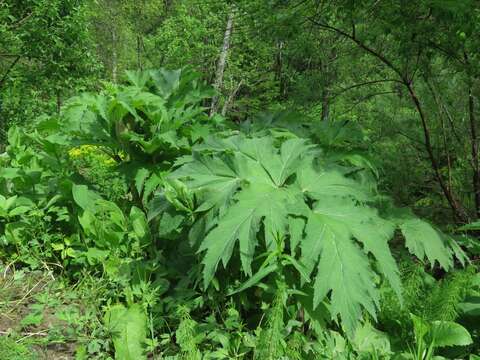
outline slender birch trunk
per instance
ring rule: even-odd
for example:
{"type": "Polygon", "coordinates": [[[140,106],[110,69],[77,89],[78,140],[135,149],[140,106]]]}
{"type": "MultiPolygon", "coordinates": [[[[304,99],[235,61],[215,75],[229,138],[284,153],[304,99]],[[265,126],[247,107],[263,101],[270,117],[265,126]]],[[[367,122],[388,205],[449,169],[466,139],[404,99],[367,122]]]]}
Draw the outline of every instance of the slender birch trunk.
{"type": "MultiPolygon", "coordinates": [[[[214,87],[219,93],[223,86],[223,80],[227,58],[230,47],[231,38],[233,27],[234,15],[235,13],[233,7],[228,18],[223,40],[223,43],[219,59],[217,65],[214,84],[214,87]]],[[[212,99],[210,110],[210,116],[212,116],[217,112],[219,103],[219,96],[215,95],[212,99]]]]}

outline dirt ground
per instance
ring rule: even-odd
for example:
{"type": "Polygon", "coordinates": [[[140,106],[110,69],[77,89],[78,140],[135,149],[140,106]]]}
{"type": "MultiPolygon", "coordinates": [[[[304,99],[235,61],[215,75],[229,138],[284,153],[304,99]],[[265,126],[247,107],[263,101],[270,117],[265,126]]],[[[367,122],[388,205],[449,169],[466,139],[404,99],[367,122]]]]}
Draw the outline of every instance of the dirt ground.
{"type": "MultiPolygon", "coordinates": [[[[54,286],[56,281],[52,274],[47,272],[25,272],[16,270],[13,265],[0,266],[0,336],[9,337],[9,343],[28,348],[31,353],[31,360],[65,360],[74,359],[75,344],[64,342],[58,342],[52,341],[52,333],[61,335],[64,324],[57,318],[55,308],[41,302],[54,286]]],[[[0,357],[9,355],[3,355],[0,348],[0,357]]],[[[17,360],[13,358],[0,360],[17,360]]]]}

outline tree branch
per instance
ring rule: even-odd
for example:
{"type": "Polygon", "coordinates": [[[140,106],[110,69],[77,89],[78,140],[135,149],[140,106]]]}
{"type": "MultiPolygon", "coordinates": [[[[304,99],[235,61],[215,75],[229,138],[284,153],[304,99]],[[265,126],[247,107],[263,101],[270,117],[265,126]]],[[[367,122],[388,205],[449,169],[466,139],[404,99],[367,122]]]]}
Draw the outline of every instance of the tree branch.
{"type": "Polygon", "coordinates": [[[434,154],[431,142],[430,132],[423,109],[419,100],[411,83],[406,84],[406,85],[412,100],[416,108],[420,118],[424,134],[425,146],[428,155],[437,180],[447,200],[448,201],[455,216],[460,222],[467,223],[469,219],[468,215],[465,210],[453,195],[452,190],[445,182],[441,174],[439,166],[434,154]]]}
{"type": "Polygon", "coordinates": [[[0,78],[0,88],[2,87],[4,83],[7,79],[8,76],[10,72],[15,66],[17,64],[21,57],[19,56],[17,56],[13,62],[11,64],[4,75],[3,76],[1,80],[0,78]]]}
{"type": "Polygon", "coordinates": [[[396,66],[388,59],[382,54],[371,48],[359,40],[354,36],[340,29],[327,24],[321,23],[314,19],[310,18],[308,19],[314,24],[327,30],[335,32],[340,34],[354,42],[361,48],[377,58],[381,61],[388,67],[392,70],[404,81],[406,80],[400,69],[396,66]]]}
{"type": "Polygon", "coordinates": [[[355,36],[343,30],[325,23],[319,22],[312,18],[308,18],[312,23],[326,30],[335,32],[344,36],[352,41],[365,51],[378,59],[384,64],[398,75],[402,82],[407,88],[411,99],[419,115],[424,135],[425,148],[431,163],[431,165],[438,183],[441,188],[443,193],[449,204],[455,217],[462,223],[468,222],[468,215],[463,207],[456,199],[451,188],[445,182],[441,173],[439,165],[435,156],[431,142],[431,137],[426,118],[423,108],[416,94],[412,84],[413,79],[409,79],[407,74],[403,74],[401,70],[391,61],[378,51],[370,47],[361,41],[355,36]]]}
{"type": "Polygon", "coordinates": [[[349,86],[345,88],[341,88],[339,92],[334,93],[331,99],[335,99],[337,97],[341,95],[345,92],[355,88],[370,85],[381,83],[389,82],[393,82],[402,83],[402,82],[396,79],[383,79],[381,80],[376,80],[359,83],[349,86]]]}
{"type": "Polygon", "coordinates": [[[480,218],[480,166],[479,153],[478,134],[477,123],[475,115],[475,104],[474,97],[472,91],[473,83],[470,68],[470,64],[468,55],[466,51],[464,51],[464,59],[467,66],[468,80],[468,108],[470,127],[471,150],[473,175],[472,184],[474,193],[475,213],[477,218],[480,218]]]}
{"type": "Polygon", "coordinates": [[[381,92],[370,94],[366,96],[355,102],[353,106],[350,107],[350,109],[338,115],[338,116],[342,116],[348,113],[353,110],[356,106],[363,102],[368,100],[376,96],[388,94],[393,94],[396,92],[392,91],[384,91],[386,92],[381,92]]]}

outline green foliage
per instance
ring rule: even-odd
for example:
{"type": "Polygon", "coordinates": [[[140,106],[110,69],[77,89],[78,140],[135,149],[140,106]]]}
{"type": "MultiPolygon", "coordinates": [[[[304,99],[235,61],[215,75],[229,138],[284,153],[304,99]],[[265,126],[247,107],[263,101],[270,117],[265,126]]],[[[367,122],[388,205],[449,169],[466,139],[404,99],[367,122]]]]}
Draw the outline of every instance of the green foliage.
{"type": "Polygon", "coordinates": [[[5,336],[0,336],[0,358],[4,359],[19,360],[34,360],[33,354],[27,347],[21,344],[16,343],[14,340],[9,337],[5,336]]]}
{"type": "Polygon", "coordinates": [[[17,2],[4,0],[0,6],[0,92],[0,114],[2,121],[0,128],[0,136],[1,146],[5,144],[4,130],[6,132],[11,124],[23,124],[30,125],[31,120],[44,112],[51,113],[58,111],[63,101],[72,95],[73,91],[92,86],[92,82],[99,77],[99,65],[93,54],[93,45],[87,25],[86,7],[89,2],[72,0],[62,1],[50,0],[17,2]]]}
{"type": "Polygon", "coordinates": [[[113,341],[115,348],[115,355],[116,359],[134,360],[147,358],[144,354],[144,345],[146,338],[146,334],[147,330],[146,325],[147,320],[144,311],[140,305],[133,305],[126,309],[123,305],[112,305],[107,311],[105,315],[105,323],[107,328],[112,334],[113,341]]]}
{"type": "Polygon", "coordinates": [[[198,81],[199,75],[189,70],[128,72],[129,86],[112,89],[112,92],[102,95],[85,94],[71,100],[64,110],[64,120],[63,124],[78,144],[90,144],[102,146],[111,151],[112,157],[122,151],[128,156],[127,161],[145,162],[148,158],[159,165],[169,160],[168,156],[174,156],[189,146],[188,140],[194,142],[203,136],[199,132],[208,133],[208,118],[204,117],[205,129],[200,129],[202,109],[199,105],[202,100],[212,94],[198,81]],[[192,124],[193,119],[197,123],[194,127],[186,126],[192,124]]]}
{"type": "Polygon", "coordinates": [[[192,145],[205,137],[216,128],[218,119],[210,119],[204,114],[201,102],[213,93],[199,80],[199,74],[187,69],[171,71],[162,69],[157,71],[135,72],[126,72],[130,85],[117,87],[101,95],[85,94],[71,100],[65,108],[62,118],[54,125],[69,138],[69,144],[74,146],[83,145],[95,145],[104,151],[114,162],[119,173],[125,178],[134,199],[139,206],[145,206],[153,193],[162,182],[163,172],[168,170],[178,157],[189,152],[192,145]]]}
{"type": "Polygon", "coordinates": [[[429,359],[433,357],[435,349],[438,347],[465,346],[472,343],[471,337],[468,331],[461,325],[453,322],[445,321],[436,321],[429,323],[414,315],[412,315],[416,345],[413,355],[414,359],[429,359]]]}
{"type": "MultiPolygon", "coordinates": [[[[92,299],[83,314],[71,304],[57,317],[70,325],[62,341],[79,341],[77,357],[140,359],[154,356],[176,358],[341,359],[394,358],[414,347],[417,354],[452,351],[465,355],[477,338],[475,327],[463,322],[474,319],[476,293],[465,290],[475,283],[476,269],[472,268],[442,275],[469,260],[453,238],[379,193],[376,179],[381,175],[357,143],[363,137],[354,126],[327,122],[319,124],[298,114],[265,115],[257,122],[237,126],[218,115],[209,118],[205,112],[205,100],[214,93],[190,70],[159,70],[127,72],[128,84],[110,85],[98,94],[87,93],[70,100],[59,115],[40,117],[30,135],[13,126],[9,132],[9,145],[0,159],[0,222],[1,256],[7,263],[52,272],[51,265],[60,268],[66,285],[75,282],[75,290],[69,290],[70,302],[93,291],[92,299]],[[288,123],[294,116],[299,126],[288,123]],[[80,335],[92,330],[91,338],[80,335]]],[[[41,325],[48,319],[48,309],[57,304],[46,294],[41,293],[20,322],[22,332],[41,325]]]]}
{"type": "Polygon", "coordinates": [[[242,272],[250,279],[241,289],[250,287],[275,271],[290,269],[298,275],[297,287],[310,282],[310,276],[317,264],[314,285],[313,308],[316,308],[330,293],[332,319],[340,316],[346,330],[352,333],[365,308],[373,317],[380,298],[375,286],[375,273],[366,254],[371,253],[378,265],[378,271],[385,276],[395,291],[400,295],[400,280],[396,264],[387,243],[393,236],[396,224],[402,229],[408,250],[422,260],[426,255],[432,266],[436,261],[447,270],[452,266],[454,252],[463,260],[463,254],[452,240],[439,233],[427,223],[410,215],[397,217],[393,212],[383,219],[371,205],[375,200],[375,195],[369,192],[369,188],[348,174],[348,168],[327,157],[303,140],[295,137],[284,141],[270,137],[256,137],[234,136],[223,139],[212,139],[196,148],[191,162],[184,164],[174,173],[174,177],[186,179],[186,183],[196,192],[198,200],[196,212],[203,214],[200,220],[205,222],[206,235],[199,247],[198,252],[205,252],[203,278],[205,288],[211,282],[220,262],[226,267],[232,257],[237,241],[242,272]],[[252,264],[257,257],[266,257],[261,263],[257,261],[253,272],[252,264]],[[358,244],[363,244],[363,252],[358,244]]]}
{"type": "Polygon", "coordinates": [[[76,0],[0,0],[0,329],[0,358],[31,358],[28,348],[36,349],[35,358],[72,358],[101,360],[130,358],[175,359],[476,359],[480,351],[480,278],[478,274],[480,197],[480,178],[478,126],[480,8],[477,1],[320,1],[76,0]]]}
{"type": "Polygon", "coordinates": [[[284,309],[287,299],[287,295],[285,285],[281,283],[276,293],[270,310],[267,316],[265,325],[260,329],[260,333],[254,357],[256,359],[277,359],[285,354],[287,345],[285,343],[283,338],[284,320],[284,309]]]}
{"type": "Polygon", "coordinates": [[[195,328],[197,324],[190,316],[187,309],[181,306],[178,310],[178,314],[181,319],[177,330],[176,331],[176,340],[180,347],[181,351],[181,359],[188,360],[194,360],[201,359],[201,355],[200,351],[197,346],[197,344],[195,328]]]}
{"type": "Polygon", "coordinates": [[[384,333],[376,329],[371,325],[371,324],[367,323],[358,328],[352,341],[352,346],[355,350],[360,356],[368,357],[368,354],[374,358],[378,358],[387,357],[392,355],[390,341],[386,333],[384,333]]]}

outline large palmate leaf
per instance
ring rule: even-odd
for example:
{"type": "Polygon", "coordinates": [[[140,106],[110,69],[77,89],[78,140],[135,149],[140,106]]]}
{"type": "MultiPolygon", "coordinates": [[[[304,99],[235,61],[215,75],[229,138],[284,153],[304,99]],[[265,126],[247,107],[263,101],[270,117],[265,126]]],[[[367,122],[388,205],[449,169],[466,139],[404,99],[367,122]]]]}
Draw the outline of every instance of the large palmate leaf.
{"type": "Polygon", "coordinates": [[[451,253],[445,240],[445,235],[442,234],[428,223],[427,222],[417,218],[409,218],[400,222],[400,228],[406,240],[406,245],[411,253],[415,254],[420,259],[424,259],[426,256],[432,265],[437,261],[443,268],[448,269],[453,265],[453,258],[451,253]]]}
{"type": "Polygon", "coordinates": [[[313,263],[318,262],[317,276],[314,285],[314,297],[313,302],[315,308],[331,291],[332,316],[340,315],[346,329],[352,330],[361,315],[362,307],[374,316],[379,297],[375,288],[373,274],[367,257],[363,255],[361,249],[352,241],[346,227],[332,219],[328,219],[321,215],[313,214],[309,219],[306,230],[307,235],[303,247],[306,253],[306,261],[313,263]]]}
{"type": "Polygon", "coordinates": [[[267,248],[272,246],[276,238],[285,236],[288,204],[292,202],[291,194],[286,190],[279,190],[275,187],[261,184],[252,184],[235,197],[236,203],[230,207],[216,227],[207,235],[198,251],[206,250],[204,261],[205,266],[204,273],[205,285],[210,282],[220,261],[226,266],[231,256],[236,241],[239,240],[240,255],[244,272],[251,276],[252,274],[251,265],[257,244],[257,234],[261,220],[264,219],[265,235],[267,248]]]}
{"type": "Polygon", "coordinates": [[[270,276],[275,276],[272,269],[292,269],[298,276],[299,286],[313,294],[312,302],[314,308],[324,301],[329,301],[332,319],[340,318],[345,329],[352,334],[365,309],[374,317],[379,299],[377,275],[383,275],[401,299],[401,284],[397,265],[389,247],[389,242],[398,227],[403,232],[408,250],[421,259],[425,257],[432,263],[438,262],[444,269],[451,266],[454,255],[461,256],[461,251],[455,243],[412,215],[382,218],[372,205],[376,199],[371,192],[376,186],[365,181],[372,177],[348,176],[359,172],[343,166],[305,141],[292,135],[283,141],[271,136],[247,137],[239,135],[227,138],[212,138],[196,148],[193,157],[182,159],[182,163],[172,176],[182,180],[194,191],[198,205],[196,210],[203,233],[196,230],[195,236],[202,240],[197,252],[203,253],[203,277],[205,287],[211,282],[221,261],[226,268],[235,252],[239,258],[242,269],[249,279],[234,293],[252,286],[270,276]],[[261,264],[254,261],[255,256],[266,253],[268,258],[261,264]],[[423,226],[427,234],[423,237],[419,236],[418,226],[423,226]],[[312,274],[315,281],[310,282],[312,274]]]}
{"type": "MultiPolygon", "coordinates": [[[[191,145],[209,134],[217,124],[207,115],[201,101],[206,98],[213,95],[212,91],[202,83],[200,75],[188,69],[172,70],[161,69],[126,73],[131,85],[118,85],[98,95],[87,93],[69,100],[62,111],[61,118],[56,122],[56,131],[64,136],[63,145],[77,146],[86,144],[97,145],[114,159],[116,163],[127,163],[133,173],[142,168],[154,166],[158,169],[168,169],[179,155],[190,153],[191,145]]],[[[125,172],[126,179],[131,180],[130,172],[125,172]]]]}
{"type": "Polygon", "coordinates": [[[370,199],[366,188],[354,180],[343,175],[340,168],[336,168],[326,169],[315,166],[311,161],[303,165],[298,174],[298,182],[303,192],[307,193],[312,199],[320,199],[324,196],[338,196],[342,197],[349,196],[353,197],[359,200],[363,200],[370,199]]]}
{"type": "Polygon", "coordinates": [[[236,189],[239,185],[241,180],[238,174],[226,163],[220,159],[208,157],[203,157],[195,156],[195,162],[188,163],[176,172],[176,177],[189,177],[188,185],[192,188],[198,190],[215,188],[216,192],[210,192],[203,200],[203,202],[197,211],[205,211],[215,206],[220,207],[224,207],[230,199],[236,189]]]}
{"type": "Polygon", "coordinates": [[[395,291],[400,297],[401,291],[401,285],[398,268],[389,248],[388,242],[393,236],[395,229],[395,225],[391,222],[381,218],[375,209],[364,205],[359,205],[349,198],[328,197],[326,196],[316,203],[314,210],[314,214],[321,214],[326,221],[337,221],[343,225],[348,232],[348,237],[358,240],[363,246],[364,252],[372,254],[377,262],[380,269],[395,291]]]}

